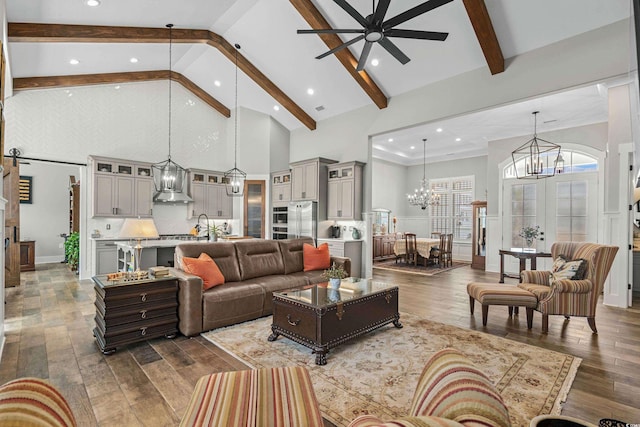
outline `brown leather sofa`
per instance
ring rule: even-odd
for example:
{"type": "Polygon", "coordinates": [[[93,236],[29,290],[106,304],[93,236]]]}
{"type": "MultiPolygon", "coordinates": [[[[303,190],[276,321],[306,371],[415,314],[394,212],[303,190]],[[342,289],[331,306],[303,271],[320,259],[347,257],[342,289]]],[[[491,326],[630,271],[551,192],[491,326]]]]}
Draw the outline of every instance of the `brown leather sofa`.
{"type": "MultiPolygon", "coordinates": [[[[299,239],[277,240],[251,239],[228,242],[186,243],[175,246],[173,273],[179,280],[179,330],[183,335],[192,336],[216,328],[226,326],[272,314],[272,292],[327,281],[322,276],[323,270],[303,272],[303,243],[313,244],[313,238],[301,238],[299,239]],[[202,278],[182,271],[182,256],[197,258],[203,252],[208,254],[216,263],[225,278],[225,283],[203,291],[202,278]]],[[[351,262],[349,258],[339,257],[331,257],[331,264],[342,265],[346,272],[350,275],[351,262]]]]}

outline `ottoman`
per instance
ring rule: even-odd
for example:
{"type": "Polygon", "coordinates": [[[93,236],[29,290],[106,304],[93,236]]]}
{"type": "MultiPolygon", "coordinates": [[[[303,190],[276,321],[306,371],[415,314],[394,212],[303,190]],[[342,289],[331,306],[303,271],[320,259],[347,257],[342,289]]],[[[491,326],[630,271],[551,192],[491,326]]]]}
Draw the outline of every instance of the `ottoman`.
{"type": "Polygon", "coordinates": [[[180,424],[181,427],[187,426],[264,427],[293,427],[298,426],[323,427],[323,422],[308,371],[303,366],[295,367],[269,368],[216,373],[199,378],[180,424]]]}
{"type": "Polygon", "coordinates": [[[476,300],[482,305],[482,317],[483,325],[486,326],[489,306],[494,305],[509,306],[509,316],[511,316],[513,311],[513,307],[525,306],[526,310],[527,324],[528,329],[532,329],[533,311],[537,306],[537,298],[533,293],[517,287],[503,284],[470,282],[467,286],[467,291],[469,295],[470,311],[473,316],[474,310],[474,304],[476,300]]]}

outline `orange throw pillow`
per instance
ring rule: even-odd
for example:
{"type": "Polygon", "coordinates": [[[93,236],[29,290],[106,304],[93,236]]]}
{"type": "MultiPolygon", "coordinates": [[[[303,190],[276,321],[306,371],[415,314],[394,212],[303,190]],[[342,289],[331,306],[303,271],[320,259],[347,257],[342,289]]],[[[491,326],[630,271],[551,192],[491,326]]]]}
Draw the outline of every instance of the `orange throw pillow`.
{"type": "Polygon", "coordinates": [[[225,280],[224,276],[215,262],[210,256],[202,252],[198,258],[183,257],[182,261],[184,270],[186,272],[200,277],[203,281],[203,289],[206,290],[218,285],[224,284],[225,280]]]}
{"type": "Polygon", "coordinates": [[[330,256],[328,243],[324,243],[316,248],[309,244],[305,243],[303,246],[303,257],[304,271],[322,270],[330,268],[330,256]]]}

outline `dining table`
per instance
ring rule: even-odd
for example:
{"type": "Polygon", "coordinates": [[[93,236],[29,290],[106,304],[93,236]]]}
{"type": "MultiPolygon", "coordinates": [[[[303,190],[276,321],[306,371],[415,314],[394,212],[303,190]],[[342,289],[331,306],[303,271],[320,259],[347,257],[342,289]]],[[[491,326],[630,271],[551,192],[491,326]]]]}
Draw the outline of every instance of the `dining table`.
{"type": "MultiPolygon", "coordinates": [[[[436,247],[440,244],[440,239],[432,238],[416,238],[416,243],[417,251],[420,256],[424,258],[429,258],[431,249],[432,247],[436,247]]],[[[394,244],[394,253],[398,256],[404,255],[406,251],[406,243],[405,239],[397,239],[394,244]]]]}

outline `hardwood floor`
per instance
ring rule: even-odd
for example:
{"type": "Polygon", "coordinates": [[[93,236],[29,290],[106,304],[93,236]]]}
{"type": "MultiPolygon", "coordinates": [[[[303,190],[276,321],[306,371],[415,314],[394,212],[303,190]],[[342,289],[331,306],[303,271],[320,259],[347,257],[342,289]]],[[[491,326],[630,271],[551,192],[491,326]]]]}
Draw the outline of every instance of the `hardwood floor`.
{"type": "MultiPolygon", "coordinates": [[[[59,388],[69,401],[80,426],[176,426],[182,416],[195,383],[200,376],[213,372],[246,368],[243,364],[200,337],[190,339],[179,335],[174,341],[161,338],[121,348],[109,357],[99,352],[92,334],[95,313],[93,284],[90,280],[80,281],[62,264],[37,265],[36,271],[22,273],[21,286],[6,289],[6,342],[0,365],[0,384],[17,377],[32,376],[48,379],[59,388]]],[[[633,299],[636,308],[624,309],[599,306],[597,318],[598,335],[592,334],[584,318],[573,318],[567,322],[562,316],[550,317],[550,334],[541,335],[541,316],[536,313],[532,331],[527,330],[525,316],[508,318],[506,307],[491,307],[487,328],[482,326],[480,309],[470,317],[466,285],[470,280],[497,282],[498,275],[463,267],[432,276],[425,276],[374,269],[374,279],[397,283],[400,288],[400,309],[432,320],[480,331],[549,349],[573,354],[583,359],[562,413],[597,424],[600,418],[613,418],[632,423],[640,423],[640,298],[633,299]]]]}

